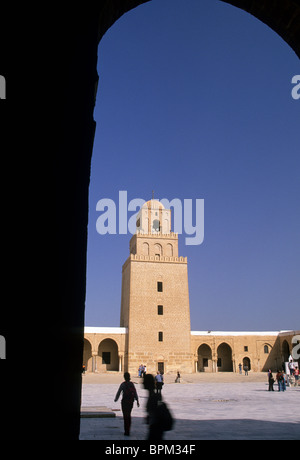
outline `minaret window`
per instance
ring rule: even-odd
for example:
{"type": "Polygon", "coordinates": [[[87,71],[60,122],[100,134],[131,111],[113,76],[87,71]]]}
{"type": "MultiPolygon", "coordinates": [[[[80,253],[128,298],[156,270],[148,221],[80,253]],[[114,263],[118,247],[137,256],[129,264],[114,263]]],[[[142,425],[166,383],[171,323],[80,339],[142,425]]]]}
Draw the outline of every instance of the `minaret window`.
{"type": "Polygon", "coordinates": [[[157,282],[157,291],[159,292],[163,292],[163,282],[157,282]]]}
{"type": "Polygon", "coordinates": [[[163,315],[163,305],[158,305],[157,308],[158,315],[163,315]]]}
{"type": "Polygon", "coordinates": [[[143,253],[144,255],[149,256],[149,244],[145,242],[143,244],[143,253]]]}
{"type": "Polygon", "coordinates": [[[163,342],[163,332],[159,332],[158,335],[158,341],[163,342]]]}
{"type": "Polygon", "coordinates": [[[158,219],[154,219],[152,225],[153,231],[158,232],[160,232],[160,221],[158,219]]]}
{"type": "Polygon", "coordinates": [[[155,256],[161,256],[162,254],[162,246],[159,244],[155,244],[154,247],[155,256]]]}
{"type": "Polygon", "coordinates": [[[166,247],[166,256],[172,257],[173,255],[173,248],[172,244],[167,244],[166,247]]]}

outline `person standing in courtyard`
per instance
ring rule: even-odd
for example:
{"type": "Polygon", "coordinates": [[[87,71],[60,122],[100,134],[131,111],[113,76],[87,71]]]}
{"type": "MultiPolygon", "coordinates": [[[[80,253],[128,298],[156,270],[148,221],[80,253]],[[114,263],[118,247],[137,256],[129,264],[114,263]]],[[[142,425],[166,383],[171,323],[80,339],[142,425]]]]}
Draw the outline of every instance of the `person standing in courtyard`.
{"type": "Polygon", "coordinates": [[[138,369],[138,374],[139,378],[142,378],[143,365],[141,363],[138,369]]]}
{"type": "Polygon", "coordinates": [[[295,386],[298,386],[299,378],[299,368],[297,367],[295,367],[295,373],[294,371],[295,381],[295,386]]]}
{"type": "Polygon", "coordinates": [[[273,375],[271,371],[272,370],[269,370],[268,374],[269,390],[267,391],[274,391],[274,387],[273,386],[275,381],[273,377],[273,375]]]}
{"type": "Polygon", "coordinates": [[[155,377],[156,391],[157,395],[161,398],[161,393],[164,382],[163,380],[163,376],[162,372],[157,372],[157,375],[155,377]]]}
{"type": "Polygon", "coordinates": [[[127,371],[124,374],[124,382],[120,386],[116,395],[114,401],[117,402],[120,396],[121,392],[123,393],[122,397],[121,406],[123,415],[124,425],[124,436],[130,436],[131,420],[131,414],[133,406],[135,400],[137,401],[137,405],[139,408],[139,401],[135,386],[130,380],[130,375],[127,371]]]}
{"type": "Polygon", "coordinates": [[[286,376],[284,370],[282,373],[283,380],[282,381],[282,391],[286,391],[286,376]]]}
{"type": "Polygon", "coordinates": [[[279,369],[276,376],[276,379],[278,383],[278,391],[284,391],[284,387],[283,382],[284,384],[284,378],[283,374],[279,369]]]}

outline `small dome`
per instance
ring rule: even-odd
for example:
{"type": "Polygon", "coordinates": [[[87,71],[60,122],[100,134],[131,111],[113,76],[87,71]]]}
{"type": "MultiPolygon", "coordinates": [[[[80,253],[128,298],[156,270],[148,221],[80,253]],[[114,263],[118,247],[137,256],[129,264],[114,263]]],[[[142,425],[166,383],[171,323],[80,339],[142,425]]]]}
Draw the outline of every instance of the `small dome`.
{"type": "Polygon", "coordinates": [[[152,200],[147,201],[142,207],[142,208],[155,209],[165,209],[163,205],[157,200],[152,199],[152,200]]]}

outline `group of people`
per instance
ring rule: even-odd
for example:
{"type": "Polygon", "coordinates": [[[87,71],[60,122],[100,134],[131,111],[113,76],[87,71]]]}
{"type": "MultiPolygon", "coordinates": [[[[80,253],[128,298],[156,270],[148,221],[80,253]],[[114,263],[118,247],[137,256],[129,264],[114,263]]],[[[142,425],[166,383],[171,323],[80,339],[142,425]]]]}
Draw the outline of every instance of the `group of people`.
{"type": "MultiPolygon", "coordinates": [[[[146,421],[149,427],[148,440],[155,441],[163,440],[163,432],[169,430],[173,422],[172,417],[165,403],[162,402],[161,393],[163,383],[163,374],[158,371],[155,379],[152,374],[148,374],[144,373],[143,378],[144,388],[149,391],[149,395],[146,407],[147,415],[146,421]]],[[[124,436],[130,436],[131,420],[131,414],[135,400],[137,404],[139,408],[139,398],[135,386],[131,381],[130,373],[126,372],[124,374],[124,381],[120,386],[114,400],[116,403],[122,393],[121,407],[122,409],[124,424],[124,436]]]]}
{"type": "Polygon", "coordinates": [[[248,376],[249,368],[250,367],[246,364],[245,363],[244,368],[240,362],[238,366],[239,370],[239,374],[242,374],[242,370],[244,370],[245,374],[245,376],[248,376]]]}
{"type": "Polygon", "coordinates": [[[147,366],[142,364],[141,363],[138,369],[138,374],[139,378],[143,378],[144,376],[145,374],[146,376],[147,370],[147,366]]]}
{"type": "MultiPolygon", "coordinates": [[[[278,391],[285,391],[286,389],[286,382],[285,375],[283,371],[278,370],[276,375],[276,379],[278,384],[278,391]]],[[[274,391],[274,387],[275,379],[271,370],[269,370],[268,373],[268,377],[269,387],[268,391],[274,391]]]]}
{"type": "MultiPolygon", "coordinates": [[[[285,391],[287,386],[289,383],[287,374],[282,370],[278,370],[275,379],[271,370],[269,370],[268,373],[269,390],[267,391],[274,391],[274,384],[276,380],[278,384],[278,391],[285,391]]],[[[292,373],[290,368],[290,376],[292,376],[295,380],[295,386],[299,385],[298,384],[299,378],[299,369],[298,367],[294,367],[292,373]]]]}
{"type": "MultiPolygon", "coordinates": [[[[166,405],[162,400],[161,392],[164,384],[163,372],[158,372],[154,378],[152,374],[146,374],[146,366],[140,365],[139,370],[139,377],[143,377],[144,388],[149,391],[149,395],[146,407],[147,415],[147,422],[149,429],[148,440],[155,441],[163,440],[163,432],[171,429],[173,422],[172,417],[166,405]]],[[[125,372],[124,377],[124,381],[120,386],[114,400],[116,403],[122,392],[122,398],[121,405],[124,423],[124,435],[129,437],[131,425],[131,414],[135,400],[138,407],[140,406],[137,392],[135,386],[131,381],[130,373],[125,372]]],[[[276,380],[278,384],[278,391],[285,391],[288,382],[286,372],[278,370],[275,379],[271,370],[271,368],[268,373],[269,391],[274,391],[274,384],[276,380]]],[[[299,375],[299,368],[294,366],[293,368],[289,367],[290,373],[295,379],[295,385],[298,385],[299,375]]],[[[176,382],[180,382],[180,373],[177,372],[176,382]]]]}
{"type": "Polygon", "coordinates": [[[299,368],[298,364],[293,362],[294,361],[290,361],[288,364],[290,375],[294,377],[295,379],[295,383],[297,384],[299,380],[299,368]]]}

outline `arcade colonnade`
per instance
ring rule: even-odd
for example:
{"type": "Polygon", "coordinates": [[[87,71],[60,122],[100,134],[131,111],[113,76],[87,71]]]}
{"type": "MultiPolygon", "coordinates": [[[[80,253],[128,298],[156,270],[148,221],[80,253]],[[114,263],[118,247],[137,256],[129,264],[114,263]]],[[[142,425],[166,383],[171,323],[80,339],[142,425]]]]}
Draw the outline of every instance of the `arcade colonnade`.
{"type": "Polygon", "coordinates": [[[296,334],[299,338],[300,331],[262,332],[195,332],[191,331],[191,339],[195,363],[195,367],[194,372],[239,372],[239,364],[243,370],[246,365],[249,371],[258,372],[267,372],[270,368],[274,371],[282,368],[282,364],[288,361],[294,346],[292,342],[296,334]]]}
{"type": "Polygon", "coordinates": [[[127,333],[126,328],[116,327],[85,327],[84,340],[83,363],[87,372],[105,372],[109,371],[124,372],[124,361],[127,333]]]}
{"type": "MultiPolygon", "coordinates": [[[[239,372],[239,363],[243,370],[246,364],[250,372],[267,372],[270,367],[274,371],[281,368],[283,362],[287,362],[292,352],[293,346],[292,340],[297,334],[300,338],[300,331],[264,332],[245,332],[191,331],[191,342],[193,361],[190,369],[190,373],[205,372],[211,373],[222,372],[239,372]]],[[[116,372],[122,373],[127,370],[125,357],[127,353],[128,334],[126,328],[114,327],[85,327],[83,363],[87,372],[97,373],[116,372]]],[[[156,362],[149,360],[146,364],[149,372],[155,373],[158,369],[156,362]]],[[[165,355],[164,364],[165,373],[168,373],[168,357],[165,355]]]]}

